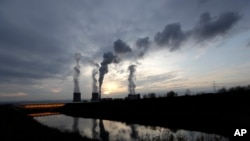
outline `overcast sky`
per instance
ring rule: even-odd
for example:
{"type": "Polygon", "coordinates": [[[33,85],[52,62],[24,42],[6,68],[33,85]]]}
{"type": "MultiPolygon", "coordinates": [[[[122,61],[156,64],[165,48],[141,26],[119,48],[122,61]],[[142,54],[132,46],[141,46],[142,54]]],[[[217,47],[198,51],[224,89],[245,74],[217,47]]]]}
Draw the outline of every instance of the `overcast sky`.
{"type": "Polygon", "coordinates": [[[102,62],[104,53],[111,52],[119,58],[119,62],[115,61],[108,65],[108,71],[105,75],[102,89],[103,97],[125,97],[128,93],[128,66],[132,64],[136,65],[135,81],[137,93],[146,94],[152,92],[162,94],[172,90],[182,93],[188,88],[193,92],[208,91],[213,92],[213,82],[215,81],[216,88],[250,84],[250,0],[159,0],[155,1],[149,0],[69,0],[0,0],[0,101],[37,100],[50,100],[73,99],[73,68],[75,64],[74,56],[78,51],[83,55],[80,61],[81,71],[79,83],[83,99],[90,99],[92,91],[92,72],[93,66],[90,61],[100,64],[102,62]]]}

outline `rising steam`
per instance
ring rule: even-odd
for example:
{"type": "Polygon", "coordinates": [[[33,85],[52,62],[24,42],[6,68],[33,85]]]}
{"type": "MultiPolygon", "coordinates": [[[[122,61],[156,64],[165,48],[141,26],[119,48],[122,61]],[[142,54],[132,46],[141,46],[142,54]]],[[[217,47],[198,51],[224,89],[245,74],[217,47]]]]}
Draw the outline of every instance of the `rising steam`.
{"type": "Polygon", "coordinates": [[[76,53],[75,55],[76,65],[74,68],[74,93],[80,93],[79,82],[80,71],[80,67],[79,62],[82,56],[80,53],[76,53]]]}
{"type": "Polygon", "coordinates": [[[105,74],[108,73],[108,64],[111,64],[114,60],[116,57],[112,52],[108,52],[104,53],[103,57],[103,61],[101,62],[101,66],[99,70],[99,94],[101,97],[101,89],[104,77],[105,74]]]}
{"type": "Polygon", "coordinates": [[[136,65],[130,65],[128,68],[129,72],[128,83],[129,81],[128,88],[129,94],[135,94],[135,90],[136,86],[134,83],[133,79],[135,78],[136,65]]]}
{"type": "Polygon", "coordinates": [[[99,69],[98,71],[99,67],[99,64],[93,62],[91,63],[95,66],[94,67],[92,71],[92,92],[94,93],[98,93],[98,88],[96,74],[97,76],[99,69]]]}

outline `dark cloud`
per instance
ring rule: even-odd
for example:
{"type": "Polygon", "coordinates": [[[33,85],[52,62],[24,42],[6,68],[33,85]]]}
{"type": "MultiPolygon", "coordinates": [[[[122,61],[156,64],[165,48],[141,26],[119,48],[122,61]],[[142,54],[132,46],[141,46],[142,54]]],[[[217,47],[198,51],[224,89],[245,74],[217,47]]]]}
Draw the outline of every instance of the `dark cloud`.
{"type": "Polygon", "coordinates": [[[112,52],[107,52],[103,54],[103,62],[102,60],[101,65],[107,65],[112,63],[116,57],[112,52]]]}
{"type": "Polygon", "coordinates": [[[250,41],[249,41],[246,46],[249,47],[250,47],[250,41]]]}
{"type": "Polygon", "coordinates": [[[230,12],[224,13],[214,18],[209,15],[211,14],[207,12],[202,14],[201,13],[199,24],[193,29],[193,33],[195,37],[196,38],[200,41],[204,41],[205,40],[214,38],[219,35],[223,35],[227,33],[239,20],[241,17],[238,13],[234,12],[230,12]]]}
{"type": "Polygon", "coordinates": [[[136,42],[137,47],[142,48],[148,48],[150,45],[149,37],[144,37],[146,38],[139,38],[136,42]]]}
{"type": "Polygon", "coordinates": [[[123,57],[125,57],[127,53],[132,52],[132,50],[129,45],[122,40],[121,39],[117,39],[114,43],[113,48],[116,56],[114,60],[114,63],[120,63],[123,57]]]}
{"type": "MultiPolygon", "coordinates": [[[[67,76],[71,76],[73,71],[74,57],[75,52],[81,52],[84,56],[81,61],[81,70],[83,73],[88,60],[100,61],[104,52],[114,50],[114,54],[105,55],[103,62],[119,62],[119,59],[134,59],[133,53],[138,53],[141,58],[150,48],[150,42],[154,42],[158,45],[167,47],[171,51],[179,49],[190,35],[194,35],[192,40],[205,41],[226,33],[238,22],[240,18],[239,14],[232,12],[214,17],[208,13],[202,16],[198,24],[194,23],[201,12],[208,11],[216,15],[225,11],[237,11],[244,14],[244,22],[239,23],[241,29],[249,26],[244,23],[249,23],[249,0],[222,0],[219,2],[216,0],[199,0],[200,3],[208,2],[202,5],[202,9],[197,9],[197,0],[189,2],[178,0],[171,0],[169,1],[161,0],[157,2],[152,1],[144,2],[143,0],[135,1],[120,1],[110,0],[103,2],[96,0],[88,1],[84,0],[66,1],[54,1],[48,0],[38,1],[26,0],[18,1],[0,0],[0,85],[3,89],[7,89],[2,84],[10,85],[23,84],[34,84],[34,81],[48,83],[51,81],[40,81],[49,78],[54,79],[64,77],[66,72],[67,76]],[[135,52],[133,52],[128,44],[136,40],[135,52]],[[148,35],[148,37],[137,39],[143,35],[148,35]],[[113,56],[114,60],[104,59],[113,56]],[[114,49],[110,45],[114,42],[114,49]],[[166,23],[171,23],[165,27],[166,23]],[[178,23],[172,23],[177,21],[178,23]],[[193,25],[196,25],[193,29],[193,25]]],[[[107,72],[107,65],[103,65],[103,72],[107,72]]],[[[90,83],[88,79],[82,83],[90,83]]],[[[154,81],[161,80],[161,76],[154,81]]],[[[118,65],[123,66],[123,64],[118,65]]]]}
{"type": "Polygon", "coordinates": [[[73,61],[73,56],[74,55],[70,56],[70,52],[68,46],[67,41],[63,35],[67,30],[67,25],[66,18],[58,18],[61,17],[57,10],[48,8],[48,11],[41,11],[41,8],[46,5],[41,5],[32,3],[24,2],[19,4],[18,6],[11,2],[7,2],[0,6],[0,24],[1,22],[0,31],[0,76],[1,78],[0,83],[6,83],[4,82],[15,83],[20,83],[33,82],[37,80],[48,78],[57,78],[62,76],[67,68],[69,68],[69,64],[73,61]],[[31,9],[41,6],[41,7],[34,11],[31,9]],[[43,15],[47,12],[51,14],[43,15]]]}
{"type": "Polygon", "coordinates": [[[208,2],[208,0],[198,0],[199,4],[204,4],[208,2]]]}
{"type": "Polygon", "coordinates": [[[143,37],[145,38],[141,38],[137,39],[136,43],[136,47],[137,46],[139,50],[139,54],[138,55],[139,57],[143,57],[146,52],[150,46],[151,44],[151,40],[150,42],[149,37],[143,37]]]}
{"type": "Polygon", "coordinates": [[[47,78],[58,78],[61,76],[57,73],[61,72],[66,69],[66,67],[63,62],[67,63],[69,61],[64,58],[60,57],[56,59],[52,57],[50,59],[52,60],[33,57],[32,55],[28,56],[29,55],[10,56],[4,55],[0,55],[1,62],[0,63],[1,67],[0,72],[1,81],[0,82],[15,82],[30,81],[27,79],[34,80],[35,80],[47,78]]]}
{"type": "Polygon", "coordinates": [[[173,51],[179,49],[183,42],[191,36],[193,36],[195,41],[202,42],[217,37],[217,36],[226,34],[240,19],[242,17],[236,12],[228,12],[221,14],[217,17],[212,17],[211,18],[210,13],[206,12],[206,13],[201,14],[200,19],[197,25],[193,28],[187,31],[183,31],[180,24],[178,23],[174,23],[166,25],[166,26],[162,32],[158,32],[155,36],[154,40],[157,45],[162,46],[166,46],[171,51],[173,51]]]}
{"type": "Polygon", "coordinates": [[[132,50],[129,45],[128,45],[123,41],[121,39],[117,39],[114,43],[114,46],[113,47],[116,54],[122,54],[127,53],[132,51],[132,50]]]}
{"type": "Polygon", "coordinates": [[[166,26],[162,32],[158,32],[155,36],[154,39],[157,45],[161,46],[165,46],[169,48],[170,51],[178,50],[181,44],[185,39],[186,38],[186,34],[183,30],[182,32],[181,25],[178,23],[167,24],[166,26]]]}

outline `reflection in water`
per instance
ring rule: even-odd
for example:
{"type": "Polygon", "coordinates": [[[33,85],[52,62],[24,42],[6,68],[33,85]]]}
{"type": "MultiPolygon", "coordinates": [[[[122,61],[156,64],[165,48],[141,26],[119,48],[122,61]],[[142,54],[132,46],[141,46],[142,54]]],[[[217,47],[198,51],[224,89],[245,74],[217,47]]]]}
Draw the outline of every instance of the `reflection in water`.
{"type": "Polygon", "coordinates": [[[99,120],[100,136],[100,138],[104,141],[108,141],[109,139],[109,133],[106,131],[105,130],[104,123],[103,125],[103,120],[99,120]]]}
{"type": "Polygon", "coordinates": [[[93,119],[93,123],[92,134],[92,138],[93,138],[97,139],[98,137],[98,133],[96,127],[97,129],[97,120],[95,119],[93,119]]]}
{"type": "Polygon", "coordinates": [[[74,117],[73,125],[72,128],[74,132],[79,132],[78,123],[79,118],[78,117],[74,117]]]}
{"type": "Polygon", "coordinates": [[[95,139],[100,139],[104,141],[109,141],[109,132],[106,131],[103,123],[103,120],[100,119],[99,122],[99,133],[97,127],[98,123],[96,119],[93,119],[92,135],[92,138],[95,139]]]}
{"type": "Polygon", "coordinates": [[[137,139],[138,137],[138,131],[136,129],[136,125],[130,125],[131,129],[131,134],[130,134],[133,139],[137,139]]]}
{"type": "Polygon", "coordinates": [[[39,117],[44,116],[57,115],[61,113],[58,112],[44,112],[40,113],[34,113],[28,114],[28,116],[33,117],[39,117]]]}
{"type": "Polygon", "coordinates": [[[217,140],[224,141],[228,141],[229,139],[219,135],[203,133],[201,132],[182,130],[172,130],[167,128],[148,126],[139,125],[135,124],[128,125],[125,123],[115,121],[103,120],[83,118],[76,118],[68,116],[62,115],[53,115],[51,116],[35,117],[35,119],[41,123],[46,125],[50,127],[54,127],[62,131],[77,132],[82,136],[92,139],[99,139],[105,141],[117,141],[117,140],[121,141],[125,141],[129,140],[133,141],[138,140],[160,140],[177,141],[181,140],[186,141],[198,140],[203,141],[217,140]]]}

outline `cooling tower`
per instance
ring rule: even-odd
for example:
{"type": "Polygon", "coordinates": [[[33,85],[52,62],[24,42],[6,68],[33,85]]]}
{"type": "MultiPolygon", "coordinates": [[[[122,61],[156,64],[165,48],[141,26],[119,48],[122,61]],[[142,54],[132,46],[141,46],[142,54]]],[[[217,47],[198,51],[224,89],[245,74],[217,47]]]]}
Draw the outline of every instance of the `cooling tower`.
{"type": "Polygon", "coordinates": [[[92,93],[92,97],[91,101],[99,101],[99,93],[92,93]]]}
{"type": "Polygon", "coordinates": [[[81,93],[78,93],[74,92],[73,95],[73,102],[81,102],[81,93]]]}

